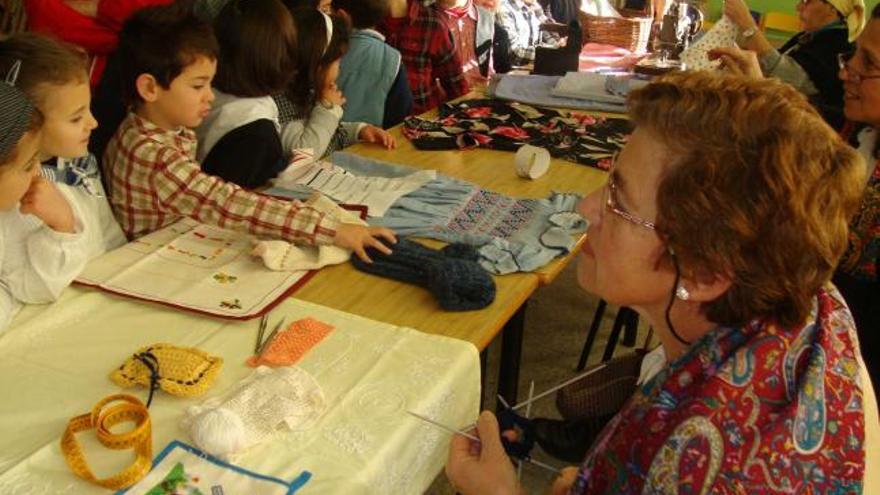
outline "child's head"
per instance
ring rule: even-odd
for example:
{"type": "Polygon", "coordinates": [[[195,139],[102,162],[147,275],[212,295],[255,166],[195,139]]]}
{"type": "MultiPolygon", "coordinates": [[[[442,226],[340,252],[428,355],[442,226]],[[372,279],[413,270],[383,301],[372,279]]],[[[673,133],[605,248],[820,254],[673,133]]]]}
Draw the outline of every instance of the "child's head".
{"type": "Polygon", "coordinates": [[[122,76],[123,94],[128,104],[141,115],[146,116],[159,126],[171,129],[181,126],[196,127],[207,114],[213,97],[211,82],[216,71],[216,62],[219,50],[211,26],[194,15],[187,2],[176,2],[171,4],[143,9],[134,14],[124,25],[119,39],[118,52],[122,76]]]}
{"type": "Polygon", "coordinates": [[[224,7],[214,22],[214,29],[219,43],[220,53],[214,85],[221,91],[240,97],[258,97],[282,93],[295,75],[297,51],[297,34],[292,15],[279,0],[233,0],[224,7]]]}
{"type": "Polygon", "coordinates": [[[0,81],[0,212],[14,208],[30,187],[32,181],[39,172],[39,149],[40,145],[42,117],[25,94],[11,84],[0,81]]]}
{"type": "Polygon", "coordinates": [[[389,0],[332,0],[332,8],[335,12],[344,11],[346,15],[350,18],[352,27],[356,29],[370,29],[374,28],[380,24],[384,18],[390,14],[390,9],[389,0]]]}
{"type": "Polygon", "coordinates": [[[338,71],[339,62],[348,49],[349,27],[342,17],[334,15],[328,15],[311,8],[296,8],[291,11],[297,28],[299,50],[297,75],[288,87],[287,94],[300,115],[307,115],[315,105],[323,87],[334,82],[338,71]]]}
{"type": "Polygon", "coordinates": [[[0,42],[0,74],[6,74],[18,61],[22,61],[16,85],[42,114],[43,120],[40,154],[43,159],[54,156],[73,158],[87,154],[89,136],[97,124],[90,111],[90,91],[87,67],[87,53],[76,47],[39,34],[21,33],[0,42]]]}

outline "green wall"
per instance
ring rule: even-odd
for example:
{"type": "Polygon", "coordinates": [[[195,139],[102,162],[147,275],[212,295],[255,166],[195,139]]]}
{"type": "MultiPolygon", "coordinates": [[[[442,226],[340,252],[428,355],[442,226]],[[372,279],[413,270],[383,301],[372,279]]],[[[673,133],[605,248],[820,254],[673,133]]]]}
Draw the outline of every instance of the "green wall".
{"type": "MultiPolygon", "coordinates": [[[[782,12],[795,13],[796,0],[746,0],[752,10],[760,12],[777,11],[782,12]]],[[[709,14],[711,19],[717,19],[720,15],[723,2],[722,0],[709,0],[709,14]]],[[[880,0],[866,0],[866,14],[869,14],[873,8],[880,0]]]]}

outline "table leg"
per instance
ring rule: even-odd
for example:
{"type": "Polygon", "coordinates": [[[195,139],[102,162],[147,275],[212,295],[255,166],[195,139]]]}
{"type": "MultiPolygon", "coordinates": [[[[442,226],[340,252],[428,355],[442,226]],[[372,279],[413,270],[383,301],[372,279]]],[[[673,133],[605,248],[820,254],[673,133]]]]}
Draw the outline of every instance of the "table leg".
{"type": "Polygon", "coordinates": [[[482,411],[484,410],[484,404],[485,392],[487,388],[487,376],[488,354],[488,347],[480,352],[480,364],[481,376],[480,399],[480,406],[479,410],[482,411]]]}
{"type": "MultiPolygon", "coordinates": [[[[502,346],[499,370],[498,385],[498,392],[510,405],[517,404],[517,392],[519,376],[526,311],[528,302],[526,301],[516,312],[505,325],[502,334],[502,346]]],[[[501,409],[500,400],[495,409],[501,409]]]]}

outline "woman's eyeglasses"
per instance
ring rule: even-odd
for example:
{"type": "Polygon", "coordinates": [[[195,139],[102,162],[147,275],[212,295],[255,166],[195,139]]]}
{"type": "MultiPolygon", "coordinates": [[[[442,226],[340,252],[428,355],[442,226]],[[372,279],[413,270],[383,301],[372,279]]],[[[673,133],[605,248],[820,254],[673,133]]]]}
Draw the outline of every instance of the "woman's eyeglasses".
{"type": "Polygon", "coordinates": [[[647,229],[656,230],[656,226],[654,222],[643,219],[625,210],[620,204],[618,200],[618,191],[613,172],[609,177],[608,181],[606,185],[607,197],[605,201],[605,205],[608,210],[629,222],[647,229]]]}
{"type": "MultiPolygon", "coordinates": [[[[847,78],[855,84],[860,84],[863,80],[880,79],[880,73],[874,73],[872,74],[864,73],[859,70],[854,69],[852,63],[856,58],[858,51],[839,53],[837,56],[839,69],[846,72],[847,78]]],[[[864,65],[864,61],[863,63],[859,65],[864,65]]]]}

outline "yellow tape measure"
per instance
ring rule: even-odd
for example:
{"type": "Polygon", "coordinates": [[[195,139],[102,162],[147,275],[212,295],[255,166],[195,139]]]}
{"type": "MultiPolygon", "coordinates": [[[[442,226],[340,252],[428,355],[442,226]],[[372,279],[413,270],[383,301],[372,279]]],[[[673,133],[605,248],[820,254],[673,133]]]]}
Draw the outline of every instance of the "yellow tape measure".
{"type": "Polygon", "coordinates": [[[131,486],[141,479],[150,471],[152,458],[151,422],[148,410],[140,400],[133,396],[125,394],[114,394],[99,401],[89,413],[77,416],[70,420],[61,440],[61,449],[67,463],[73,472],[81,478],[106,488],[117,490],[131,486]],[[108,478],[99,479],[91,472],[75,433],[96,428],[96,435],[99,442],[109,449],[120,450],[134,449],[136,456],[134,463],[119,473],[108,478]],[[118,434],[111,433],[111,427],[124,422],[134,423],[135,427],[130,431],[118,434]]]}

